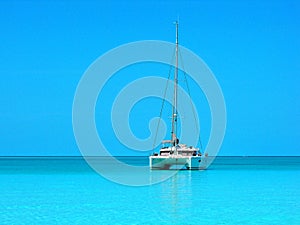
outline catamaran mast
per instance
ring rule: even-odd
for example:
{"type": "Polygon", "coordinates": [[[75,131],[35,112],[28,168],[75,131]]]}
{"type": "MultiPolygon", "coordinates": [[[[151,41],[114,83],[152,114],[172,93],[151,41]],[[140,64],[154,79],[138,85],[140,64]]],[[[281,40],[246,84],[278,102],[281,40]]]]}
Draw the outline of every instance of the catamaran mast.
{"type": "Polygon", "coordinates": [[[172,130],[171,135],[172,135],[171,139],[174,147],[177,143],[177,105],[177,98],[178,80],[178,21],[175,22],[176,28],[176,53],[175,51],[176,57],[176,63],[174,75],[174,97],[173,101],[172,120],[172,130]]]}

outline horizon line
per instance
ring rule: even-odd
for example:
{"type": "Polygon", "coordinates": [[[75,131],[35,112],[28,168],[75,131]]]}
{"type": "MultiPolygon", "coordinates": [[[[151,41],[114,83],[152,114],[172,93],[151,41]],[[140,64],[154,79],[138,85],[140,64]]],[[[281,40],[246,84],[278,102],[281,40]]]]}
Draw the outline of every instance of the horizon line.
{"type": "MultiPolygon", "coordinates": [[[[57,156],[51,155],[10,155],[12,156],[5,155],[1,156],[0,154],[0,158],[14,158],[12,157],[18,158],[22,158],[20,157],[27,158],[32,158],[36,157],[45,158],[51,158],[58,157],[63,158],[74,157],[78,158],[91,157],[148,157],[149,155],[142,156],[132,155],[127,156],[129,155],[107,156],[78,156],[66,155],[68,156],[60,155],[55,155],[57,156]]],[[[207,156],[210,157],[249,157],[300,157],[300,155],[246,155],[248,156],[242,155],[221,155],[219,156],[207,156]]]]}

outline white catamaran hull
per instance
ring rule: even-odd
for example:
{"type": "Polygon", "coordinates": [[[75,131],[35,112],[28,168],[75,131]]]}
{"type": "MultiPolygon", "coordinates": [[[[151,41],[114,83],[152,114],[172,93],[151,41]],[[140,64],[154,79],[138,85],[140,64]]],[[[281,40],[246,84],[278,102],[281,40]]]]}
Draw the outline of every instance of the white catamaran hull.
{"type": "Polygon", "coordinates": [[[181,156],[178,155],[174,156],[150,156],[149,159],[150,160],[149,164],[151,169],[190,169],[188,170],[195,169],[200,169],[201,156],[181,156]]]}

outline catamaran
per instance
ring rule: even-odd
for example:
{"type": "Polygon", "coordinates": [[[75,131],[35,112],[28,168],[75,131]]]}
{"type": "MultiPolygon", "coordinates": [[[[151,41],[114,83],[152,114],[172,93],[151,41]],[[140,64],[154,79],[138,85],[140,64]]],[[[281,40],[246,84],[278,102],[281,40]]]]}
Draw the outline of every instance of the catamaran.
{"type": "Polygon", "coordinates": [[[163,140],[161,149],[160,149],[159,153],[153,153],[149,158],[149,164],[151,169],[184,169],[184,168],[189,170],[194,169],[200,169],[200,164],[202,157],[202,155],[199,149],[195,147],[180,143],[177,137],[177,125],[178,115],[177,110],[178,90],[178,53],[179,49],[178,42],[178,22],[176,22],[176,52],[175,50],[176,58],[176,64],[174,72],[174,94],[172,110],[172,121],[171,136],[170,140],[163,140]]]}

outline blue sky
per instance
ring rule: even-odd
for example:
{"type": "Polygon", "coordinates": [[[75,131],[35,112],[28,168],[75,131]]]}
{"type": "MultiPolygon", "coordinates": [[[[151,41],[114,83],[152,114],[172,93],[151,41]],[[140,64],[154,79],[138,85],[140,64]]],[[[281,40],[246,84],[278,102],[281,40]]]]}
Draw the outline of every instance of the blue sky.
{"type": "MultiPolygon", "coordinates": [[[[143,40],[161,40],[174,42],[174,21],[180,16],[180,43],[200,56],[208,65],[214,73],[223,91],[227,109],[227,130],[223,145],[219,155],[300,155],[300,105],[299,101],[300,67],[300,5],[298,1],[274,1],[113,1],[0,1],[0,61],[0,155],[80,155],[72,130],[72,103],[77,84],[87,67],[97,58],[108,50],[129,42],[143,40]]],[[[119,151],[122,147],[111,133],[109,123],[98,129],[109,130],[105,142],[115,155],[139,155],[133,151],[119,151]]],[[[209,135],[209,122],[203,123],[203,142],[206,143],[209,135]]],[[[120,88],[127,82],[118,82],[111,79],[111,85],[120,88]]],[[[132,126],[140,136],[145,135],[141,126],[137,127],[132,126]]],[[[147,125],[148,118],[144,122],[140,116],[141,124],[147,125]]],[[[111,101],[108,97],[105,104],[110,105],[111,101]]],[[[204,117],[210,113],[204,112],[204,117]]]]}

